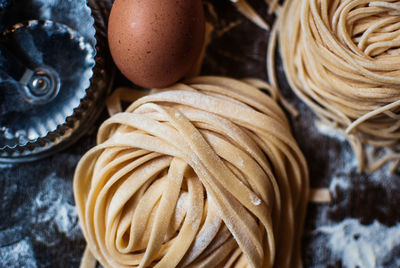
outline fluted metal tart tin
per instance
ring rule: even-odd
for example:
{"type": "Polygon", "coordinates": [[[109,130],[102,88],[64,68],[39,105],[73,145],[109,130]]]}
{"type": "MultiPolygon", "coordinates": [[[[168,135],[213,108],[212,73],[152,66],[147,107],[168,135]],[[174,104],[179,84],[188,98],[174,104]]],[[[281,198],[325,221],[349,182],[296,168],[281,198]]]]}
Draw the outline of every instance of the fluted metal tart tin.
{"type": "Polygon", "coordinates": [[[0,65],[0,162],[19,162],[36,160],[63,149],[72,144],[88,130],[102,110],[113,79],[113,66],[108,50],[105,33],[107,15],[101,11],[107,8],[97,1],[89,1],[87,6],[85,1],[46,1],[33,1],[15,0],[8,4],[8,8],[1,10],[0,65]],[[29,2],[33,11],[29,13],[20,8],[29,2]],[[17,19],[25,20],[12,25],[17,19]]]}

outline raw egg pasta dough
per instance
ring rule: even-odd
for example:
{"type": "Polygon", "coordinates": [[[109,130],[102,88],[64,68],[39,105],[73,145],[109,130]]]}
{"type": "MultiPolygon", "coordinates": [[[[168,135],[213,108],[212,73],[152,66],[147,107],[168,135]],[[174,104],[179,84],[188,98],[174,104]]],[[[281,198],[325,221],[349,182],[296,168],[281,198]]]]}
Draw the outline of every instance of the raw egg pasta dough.
{"type": "MultiPolygon", "coordinates": [[[[352,146],[359,163],[359,169],[372,171],[393,160],[392,171],[399,165],[400,153],[395,151],[399,143],[400,133],[400,7],[399,1],[387,0],[383,1],[361,0],[331,0],[327,1],[313,0],[302,0],[300,1],[286,1],[272,34],[273,38],[278,30],[280,48],[286,74],[291,86],[299,97],[324,121],[342,130],[352,146]],[[378,148],[379,155],[366,154],[365,144],[378,148]]],[[[274,80],[273,59],[269,64],[271,85],[277,84],[274,80]]],[[[271,39],[269,56],[273,58],[274,38],[271,39]]]]}
{"type": "Polygon", "coordinates": [[[136,98],[134,91],[118,91],[110,100],[109,110],[115,114],[103,123],[98,132],[98,145],[85,154],[77,166],[74,178],[74,193],[81,226],[90,251],[99,262],[106,267],[301,267],[300,241],[308,196],[308,173],[305,160],[290,132],[289,125],[284,113],[272,98],[256,87],[266,88],[272,96],[278,94],[265,83],[255,79],[237,80],[221,77],[198,77],[188,80],[186,84],[178,84],[162,90],[156,90],[132,103],[124,112],[120,112],[119,98],[130,101],[136,98]]]}

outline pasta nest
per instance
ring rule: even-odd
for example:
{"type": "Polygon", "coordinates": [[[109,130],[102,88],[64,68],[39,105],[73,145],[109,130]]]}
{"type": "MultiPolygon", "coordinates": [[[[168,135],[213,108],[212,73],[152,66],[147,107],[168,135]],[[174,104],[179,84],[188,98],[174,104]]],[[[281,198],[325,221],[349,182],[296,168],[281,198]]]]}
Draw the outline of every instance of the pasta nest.
{"type": "MultiPolygon", "coordinates": [[[[74,192],[80,223],[90,251],[99,262],[106,267],[301,267],[300,252],[300,240],[307,200],[308,184],[308,172],[304,158],[291,134],[285,114],[271,97],[259,90],[257,86],[266,88],[274,95],[273,89],[259,80],[249,79],[242,81],[221,77],[196,77],[183,84],[177,84],[167,89],[157,90],[135,101],[123,112],[116,113],[102,124],[98,132],[97,145],[83,156],[76,169],[74,180],[74,192]]],[[[120,97],[133,100],[133,93],[118,92],[111,99],[110,104],[120,97]]]]}
{"type": "MultiPolygon", "coordinates": [[[[394,0],[331,0],[327,1],[315,0],[302,0],[298,1],[287,1],[280,15],[278,24],[281,52],[287,77],[296,94],[324,120],[345,132],[358,158],[360,169],[364,168],[363,144],[369,144],[376,147],[393,148],[397,145],[400,137],[400,19],[400,4],[394,0]]],[[[369,165],[372,171],[390,160],[400,161],[400,154],[386,154],[383,161],[373,167],[369,165]]]]}

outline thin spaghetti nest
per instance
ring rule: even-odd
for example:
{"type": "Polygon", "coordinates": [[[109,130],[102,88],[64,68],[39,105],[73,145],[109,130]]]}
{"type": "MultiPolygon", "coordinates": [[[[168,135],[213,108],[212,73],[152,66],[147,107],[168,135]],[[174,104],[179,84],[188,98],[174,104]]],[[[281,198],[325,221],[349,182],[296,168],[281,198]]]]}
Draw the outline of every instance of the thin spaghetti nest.
{"type": "MultiPolygon", "coordinates": [[[[74,193],[81,225],[89,249],[97,260],[107,267],[301,267],[300,240],[307,201],[308,185],[308,175],[305,160],[290,132],[289,125],[282,111],[273,99],[259,90],[256,86],[271,88],[258,80],[241,81],[220,77],[198,77],[189,80],[187,84],[178,84],[167,89],[157,90],[131,104],[125,112],[119,112],[103,123],[98,133],[98,144],[81,159],[76,170],[74,180],[74,193]]],[[[118,91],[109,102],[114,104],[111,110],[119,110],[116,100],[120,98],[130,100],[136,98],[130,93],[118,91]]]]}
{"type": "Polygon", "coordinates": [[[378,1],[366,0],[330,0],[326,1],[316,0],[302,0],[300,1],[286,1],[275,28],[279,31],[279,41],[286,74],[291,86],[299,97],[324,120],[345,131],[358,159],[360,169],[373,170],[394,159],[394,168],[400,160],[400,154],[395,152],[400,136],[400,4],[393,0],[378,1]],[[383,149],[385,154],[374,160],[371,155],[365,160],[365,143],[383,149]]]}

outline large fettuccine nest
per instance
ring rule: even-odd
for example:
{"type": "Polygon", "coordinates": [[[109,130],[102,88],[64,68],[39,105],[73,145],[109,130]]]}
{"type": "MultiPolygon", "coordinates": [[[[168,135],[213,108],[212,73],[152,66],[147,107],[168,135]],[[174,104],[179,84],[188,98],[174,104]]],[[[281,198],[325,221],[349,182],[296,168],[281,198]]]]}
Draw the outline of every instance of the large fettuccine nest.
{"type": "MultiPolygon", "coordinates": [[[[74,181],[74,192],[82,229],[90,251],[99,262],[106,267],[301,267],[300,250],[300,239],[305,213],[308,184],[308,176],[305,160],[290,132],[288,121],[275,101],[256,87],[265,87],[273,98],[277,93],[260,81],[250,79],[241,81],[220,77],[199,77],[166,89],[156,91],[135,101],[125,112],[117,113],[103,123],[98,133],[98,144],[82,158],[76,170],[74,181]]],[[[121,96],[125,99],[133,98],[132,92],[113,96],[121,96]]]]}

